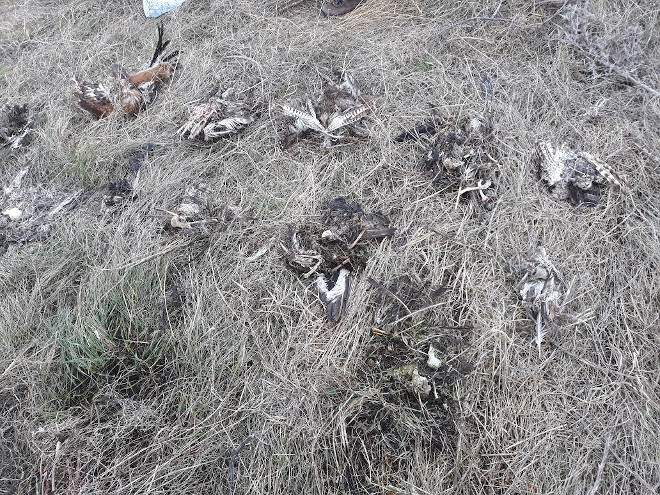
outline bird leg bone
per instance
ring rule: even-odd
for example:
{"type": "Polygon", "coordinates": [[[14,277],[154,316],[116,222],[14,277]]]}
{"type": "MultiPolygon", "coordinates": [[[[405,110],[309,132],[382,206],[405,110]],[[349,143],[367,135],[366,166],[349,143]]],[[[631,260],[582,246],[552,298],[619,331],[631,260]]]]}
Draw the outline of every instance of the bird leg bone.
{"type": "Polygon", "coordinates": [[[354,249],[366,232],[366,231],[364,228],[358,235],[354,241],[349,245],[347,249],[350,250],[354,249]]]}
{"type": "Polygon", "coordinates": [[[485,181],[479,180],[477,185],[473,186],[467,187],[458,191],[457,196],[456,206],[458,206],[461,196],[471,191],[478,191],[481,199],[484,202],[488,201],[488,196],[484,194],[484,191],[488,189],[492,184],[490,180],[485,181]]]}
{"type": "Polygon", "coordinates": [[[216,223],[219,221],[215,218],[211,218],[195,221],[189,222],[182,219],[182,216],[177,213],[170,211],[165,209],[157,208],[158,211],[161,211],[169,215],[170,215],[170,225],[174,228],[183,228],[192,229],[192,225],[201,224],[216,223]]]}

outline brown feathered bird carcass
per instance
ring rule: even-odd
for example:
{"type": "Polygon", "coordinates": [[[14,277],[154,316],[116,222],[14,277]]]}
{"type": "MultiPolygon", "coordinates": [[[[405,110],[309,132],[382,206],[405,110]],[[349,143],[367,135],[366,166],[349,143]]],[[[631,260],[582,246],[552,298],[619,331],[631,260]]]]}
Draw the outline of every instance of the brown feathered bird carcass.
{"type": "Polygon", "coordinates": [[[75,103],[77,107],[88,112],[97,118],[103,118],[112,115],[136,115],[155,99],[158,90],[170,80],[176,67],[176,63],[179,52],[175,51],[165,55],[165,51],[171,41],[163,41],[164,29],[162,23],[158,28],[158,38],[156,48],[148,68],[134,73],[128,73],[120,64],[112,64],[109,75],[104,83],[90,83],[73,79],[75,86],[74,91],[75,103]]]}

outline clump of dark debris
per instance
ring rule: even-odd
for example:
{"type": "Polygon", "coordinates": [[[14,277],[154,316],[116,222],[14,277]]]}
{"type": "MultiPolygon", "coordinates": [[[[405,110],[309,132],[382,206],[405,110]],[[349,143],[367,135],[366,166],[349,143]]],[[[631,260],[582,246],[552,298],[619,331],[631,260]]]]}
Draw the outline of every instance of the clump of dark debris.
{"type": "Polygon", "coordinates": [[[47,238],[51,234],[54,223],[77,206],[81,195],[81,191],[69,193],[46,188],[40,185],[27,187],[23,185],[23,179],[29,171],[29,166],[18,172],[10,184],[4,187],[0,199],[0,248],[13,243],[25,243],[47,238]]]}
{"type": "Polygon", "coordinates": [[[317,289],[322,300],[326,306],[329,320],[334,322],[338,320],[345,310],[350,291],[351,280],[355,273],[364,267],[370,255],[372,241],[392,237],[397,229],[390,227],[390,219],[380,212],[372,213],[365,212],[360,204],[348,202],[345,198],[341,197],[330,201],[319,222],[309,224],[300,228],[289,226],[282,246],[286,263],[292,269],[306,278],[317,274],[317,289]]]}
{"type": "Polygon", "coordinates": [[[284,116],[295,119],[282,139],[282,147],[288,148],[312,132],[319,133],[323,137],[322,146],[329,147],[335,142],[342,140],[347,140],[346,134],[354,137],[365,138],[370,133],[361,121],[372,111],[372,105],[366,97],[362,96],[352,76],[345,73],[341,82],[335,82],[328,79],[321,96],[315,98],[310,96],[303,100],[287,105],[281,105],[284,116]]]}
{"type": "Polygon", "coordinates": [[[561,320],[566,299],[565,286],[562,275],[552,263],[543,247],[540,247],[533,257],[514,267],[514,274],[517,279],[515,290],[524,307],[529,318],[535,322],[534,341],[537,345],[540,357],[541,351],[541,346],[546,336],[556,329],[558,324],[561,320]]]}
{"type": "Polygon", "coordinates": [[[434,184],[443,190],[456,193],[457,202],[464,199],[476,205],[491,206],[496,198],[495,188],[497,176],[496,148],[492,144],[493,122],[491,106],[492,98],[492,88],[489,78],[483,77],[482,82],[486,99],[486,111],[481,114],[458,119],[443,117],[435,107],[431,118],[400,134],[394,138],[395,143],[412,139],[426,148],[425,166],[432,171],[434,184]]]}
{"type": "Polygon", "coordinates": [[[202,139],[206,141],[216,141],[221,138],[230,136],[238,133],[254,122],[254,118],[251,114],[253,110],[246,102],[236,99],[233,89],[226,90],[218,96],[220,88],[216,86],[206,98],[192,102],[187,109],[184,124],[176,131],[180,136],[190,139],[202,139]]]}
{"type": "Polygon", "coordinates": [[[622,180],[608,164],[585,152],[575,152],[563,144],[557,147],[546,141],[539,141],[535,158],[541,173],[541,178],[547,184],[552,196],[559,200],[568,200],[574,205],[584,204],[592,207],[599,203],[603,188],[608,184],[613,184],[625,192],[627,189],[622,180]]]}
{"type": "Polygon", "coordinates": [[[16,104],[12,105],[7,105],[4,112],[0,113],[0,148],[8,147],[13,149],[17,149],[26,143],[32,131],[33,118],[28,109],[27,104],[20,105],[16,104]]]}
{"type": "Polygon", "coordinates": [[[109,182],[102,187],[104,194],[102,198],[103,208],[107,211],[115,211],[121,206],[135,199],[137,194],[137,189],[140,179],[140,169],[144,161],[155,148],[155,144],[151,143],[147,143],[141,147],[132,151],[128,156],[126,169],[122,178],[118,180],[109,182]]]}

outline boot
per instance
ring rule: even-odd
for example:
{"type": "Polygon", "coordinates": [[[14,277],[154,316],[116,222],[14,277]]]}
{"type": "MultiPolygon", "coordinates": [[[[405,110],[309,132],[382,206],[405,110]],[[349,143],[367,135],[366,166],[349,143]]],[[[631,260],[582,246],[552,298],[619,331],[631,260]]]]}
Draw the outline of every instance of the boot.
{"type": "Polygon", "coordinates": [[[325,4],[324,4],[321,10],[322,14],[326,16],[326,17],[333,16],[343,15],[350,12],[356,8],[360,4],[362,0],[332,0],[325,4]]]}

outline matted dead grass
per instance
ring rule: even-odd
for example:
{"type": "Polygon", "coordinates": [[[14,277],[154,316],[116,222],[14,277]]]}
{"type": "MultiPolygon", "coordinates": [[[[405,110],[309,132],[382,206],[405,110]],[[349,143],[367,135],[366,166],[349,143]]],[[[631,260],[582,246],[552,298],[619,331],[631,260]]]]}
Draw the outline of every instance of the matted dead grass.
{"type": "MultiPolygon", "coordinates": [[[[153,104],[135,118],[94,121],[73,107],[70,77],[100,80],[113,62],[137,69],[150,61],[157,22],[144,19],[140,1],[29,1],[3,3],[0,79],[4,104],[27,104],[35,116],[30,143],[17,150],[0,150],[3,188],[26,166],[25,188],[83,192],[75,209],[57,219],[49,236],[22,244],[4,243],[0,249],[0,493],[123,493],[654,494],[660,486],[660,291],[659,155],[660,100],[643,87],[591,59],[566,40],[565,2],[442,2],[434,0],[365,1],[352,15],[324,20],[313,1],[276,14],[271,1],[192,1],[163,20],[172,49],[181,49],[178,71],[153,104]],[[339,195],[387,215],[398,234],[371,245],[365,269],[356,273],[346,314],[336,326],[328,323],[313,285],[288,269],[280,246],[288,226],[316,222],[328,202],[339,195]],[[393,137],[430,117],[429,103],[456,120],[486,111],[479,83],[485,74],[493,81],[493,134],[489,146],[497,149],[497,199],[489,209],[457,201],[454,192],[437,187],[424,164],[426,147],[413,141],[394,143],[393,137]],[[321,149],[317,140],[304,140],[286,151],[278,145],[288,122],[277,105],[322,90],[325,76],[350,70],[364,94],[376,96],[369,140],[321,149]],[[538,139],[567,143],[609,162],[633,189],[629,196],[608,187],[596,208],[554,201],[539,178],[532,156],[538,139]],[[531,321],[516,296],[514,266],[529,258],[542,245],[569,287],[563,321],[538,349],[531,321]],[[207,95],[218,83],[252,99],[259,115],[240,135],[211,144],[176,138],[188,103],[207,95]],[[220,221],[197,229],[171,229],[162,210],[177,211],[189,187],[206,186],[220,221]],[[136,187],[116,208],[103,207],[109,184],[130,176],[129,157],[150,142],[155,146],[142,163],[136,187]],[[382,318],[395,298],[382,292],[406,275],[421,288],[406,298],[412,317],[382,318]],[[405,366],[412,365],[434,386],[426,399],[409,392],[405,366]],[[429,344],[436,349],[442,363],[435,372],[426,367],[429,344]]],[[[650,88],[660,89],[657,4],[591,0],[584,3],[599,36],[637,33],[634,77],[650,88]]]]}

